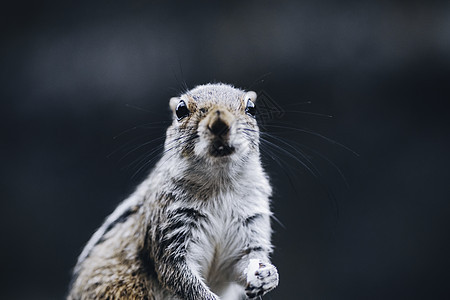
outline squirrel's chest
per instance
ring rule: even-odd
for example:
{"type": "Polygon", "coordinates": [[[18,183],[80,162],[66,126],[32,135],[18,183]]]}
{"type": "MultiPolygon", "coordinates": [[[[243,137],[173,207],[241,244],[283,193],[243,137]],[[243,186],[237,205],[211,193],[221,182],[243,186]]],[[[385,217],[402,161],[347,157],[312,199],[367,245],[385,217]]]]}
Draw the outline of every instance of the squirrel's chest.
{"type": "Polygon", "coordinates": [[[226,280],[226,277],[231,274],[234,265],[245,247],[246,234],[242,225],[241,218],[237,210],[228,205],[221,205],[205,211],[207,218],[194,229],[193,229],[191,242],[188,247],[188,260],[196,266],[199,273],[204,278],[211,284],[226,280]]]}

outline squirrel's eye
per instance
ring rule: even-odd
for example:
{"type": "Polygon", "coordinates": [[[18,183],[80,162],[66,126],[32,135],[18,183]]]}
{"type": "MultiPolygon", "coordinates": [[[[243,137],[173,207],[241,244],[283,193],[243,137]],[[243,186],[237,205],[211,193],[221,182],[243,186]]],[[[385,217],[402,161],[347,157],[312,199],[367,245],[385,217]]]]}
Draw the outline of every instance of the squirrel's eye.
{"type": "Polygon", "coordinates": [[[178,121],[184,118],[189,115],[190,112],[184,100],[181,100],[177,106],[176,109],[176,113],[178,120],[178,121]]]}
{"type": "Polygon", "coordinates": [[[247,102],[246,108],[245,112],[249,115],[253,117],[255,117],[256,113],[256,111],[255,104],[249,99],[247,102]]]}

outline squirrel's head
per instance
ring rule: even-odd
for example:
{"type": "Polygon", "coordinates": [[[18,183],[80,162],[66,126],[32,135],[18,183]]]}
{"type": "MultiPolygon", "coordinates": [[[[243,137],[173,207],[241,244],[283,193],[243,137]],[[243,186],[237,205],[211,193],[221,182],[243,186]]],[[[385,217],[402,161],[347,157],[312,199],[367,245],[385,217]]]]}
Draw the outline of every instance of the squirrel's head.
{"type": "Polygon", "coordinates": [[[165,146],[167,152],[177,151],[187,158],[198,159],[206,159],[212,163],[232,160],[236,161],[254,154],[259,155],[259,131],[255,117],[255,109],[256,93],[251,91],[247,92],[225,84],[206,84],[195,88],[178,97],[170,98],[170,106],[173,112],[173,124],[168,128],[165,146]]]}

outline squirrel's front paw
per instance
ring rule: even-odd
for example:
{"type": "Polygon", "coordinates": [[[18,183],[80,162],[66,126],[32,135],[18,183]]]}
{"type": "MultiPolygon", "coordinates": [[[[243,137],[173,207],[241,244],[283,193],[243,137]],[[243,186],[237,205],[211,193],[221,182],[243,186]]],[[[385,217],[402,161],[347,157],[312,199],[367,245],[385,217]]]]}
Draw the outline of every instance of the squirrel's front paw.
{"type": "Polygon", "coordinates": [[[275,288],[278,284],[279,280],[279,276],[276,267],[269,263],[265,263],[258,259],[251,259],[248,266],[246,270],[245,270],[247,278],[247,284],[245,289],[247,297],[250,299],[253,299],[257,297],[265,294],[275,288]]]}

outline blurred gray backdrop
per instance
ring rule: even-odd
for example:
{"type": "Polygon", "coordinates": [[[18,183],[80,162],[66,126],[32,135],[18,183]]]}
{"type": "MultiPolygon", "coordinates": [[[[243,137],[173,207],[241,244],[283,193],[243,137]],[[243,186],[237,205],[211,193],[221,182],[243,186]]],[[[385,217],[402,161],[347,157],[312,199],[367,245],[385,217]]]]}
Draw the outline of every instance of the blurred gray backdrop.
{"type": "Polygon", "coordinates": [[[235,1],[221,2],[199,1],[25,1],[1,4],[2,44],[0,50],[1,216],[0,299],[62,299],[66,293],[71,271],[84,244],[106,216],[126,197],[151,169],[152,162],[144,157],[160,145],[170,118],[168,99],[184,90],[206,82],[224,82],[258,92],[277,114],[263,115],[263,130],[279,138],[277,144],[286,151],[265,145],[263,160],[274,185],[273,210],[283,226],[274,221],[274,263],[280,271],[280,286],[264,299],[449,299],[450,236],[449,139],[450,6],[448,1],[235,1]],[[297,160],[309,161],[316,169],[311,172],[297,160]]]}

